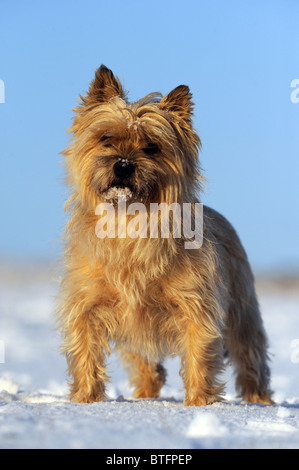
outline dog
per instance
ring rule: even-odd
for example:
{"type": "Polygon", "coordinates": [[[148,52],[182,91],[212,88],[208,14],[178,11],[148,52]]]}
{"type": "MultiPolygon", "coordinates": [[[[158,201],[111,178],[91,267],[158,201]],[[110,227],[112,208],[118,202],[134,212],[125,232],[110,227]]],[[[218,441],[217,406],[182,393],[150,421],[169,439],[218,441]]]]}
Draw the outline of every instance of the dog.
{"type": "MultiPolygon", "coordinates": [[[[272,404],[267,340],[256,295],[253,276],[246,254],[234,229],[224,217],[211,208],[203,207],[202,244],[196,249],[186,249],[184,236],[176,237],[170,230],[169,237],[162,237],[160,230],[157,237],[98,237],[95,228],[99,219],[96,208],[101,203],[109,204],[118,214],[120,201],[124,201],[126,207],[133,202],[142,203],[145,208],[145,218],[148,223],[149,207],[153,204],[191,204],[193,209],[198,202],[204,182],[198,159],[201,142],[192,121],[194,107],[189,87],[181,84],[165,96],[153,92],[136,102],[129,102],[120,80],[103,64],[97,70],[86,94],[79,98],[71,128],[72,140],[63,153],[70,196],[65,205],[69,218],[64,235],[65,245],[63,258],[65,273],[61,286],[58,314],[58,325],[63,337],[62,349],[66,356],[70,381],[70,400],[90,403],[106,399],[105,386],[108,380],[105,360],[114,346],[129,374],[130,382],[136,398],[157,398],[167,376],[162,363],[166,356],[178,355],[181,360],[181,374],[185,389],[184,404],[188,406],[208,405],[223,399],[225,385],[220,377],[226,362],[225,356],[235,367],[236,389],[240,397],[249,403],[272,404]]],[[[119,223],[114,216],[113,225],[119,223]]]]}

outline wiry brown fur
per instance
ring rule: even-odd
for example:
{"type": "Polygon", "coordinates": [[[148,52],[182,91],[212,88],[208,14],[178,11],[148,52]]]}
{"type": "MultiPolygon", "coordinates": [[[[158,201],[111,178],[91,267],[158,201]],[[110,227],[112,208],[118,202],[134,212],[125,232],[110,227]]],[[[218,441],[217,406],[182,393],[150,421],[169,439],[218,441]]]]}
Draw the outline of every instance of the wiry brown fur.
{"type": "Polygon", "coordinates": [[[185,405],[206,405],[222,398],[224,385],[218,379],[223,367],[225,350],[235,367],[237,390],[246,401],[271,404],[266,338],[255,293],[253,276],[245,253],[234,230],[226,219],[210,208],[204,207],[204,238],[202,247],[196,250],[184,249],[183,238],[97,238],[95,228],[98,218],[95,214],[95,207],[104,200],[103,196],[113,183],[113,165],[121,157],[134,163],[136,170],[129,183],[135,199],[144,203],[148,209],[149,202],[197,202],[202,180],[198,165],[198,150],[201,142],[193,128],[191,119],[193,106],[189,88],[181,85],[164,97],[157,93],[148,95],[136,103],[129,103],[119,81],[106,66],[100,66],[86,96],[74,110],[76,114],[71,129],[73,141],[64,153],[71,195],[66,205],[70,218],[66,229],[65,268],[66,272],[61,289],[61,300],[58,311],[59,325],[64,337],[64,348],[71,378],[71,400],[78,402],[91,402],[105,399],[105,384],[107,380],[105,359],[114,343],[129,373],[137,398],[157,397],[165,379],[166,373],[161,363],[167,354],[178,354],[181,358],[181,373],[186,389],[185,405]],[[157,146],[151,155],[146,152],[148,145],[157,146]]]}

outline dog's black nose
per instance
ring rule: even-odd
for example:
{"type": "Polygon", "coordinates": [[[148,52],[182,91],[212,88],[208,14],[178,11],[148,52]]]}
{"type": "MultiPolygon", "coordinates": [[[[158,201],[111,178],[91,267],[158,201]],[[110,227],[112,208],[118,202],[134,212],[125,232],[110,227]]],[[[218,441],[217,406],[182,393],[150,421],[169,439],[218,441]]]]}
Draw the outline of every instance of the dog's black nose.
{"type": "Polygon", "coordinates": [[[130,177],[134,174],[135,170],[135,168],[133,164],[126,159],[120,159],[115,163],[113,168],[114,174],[117,178],[121,179],[125,179],[130,177]]]}

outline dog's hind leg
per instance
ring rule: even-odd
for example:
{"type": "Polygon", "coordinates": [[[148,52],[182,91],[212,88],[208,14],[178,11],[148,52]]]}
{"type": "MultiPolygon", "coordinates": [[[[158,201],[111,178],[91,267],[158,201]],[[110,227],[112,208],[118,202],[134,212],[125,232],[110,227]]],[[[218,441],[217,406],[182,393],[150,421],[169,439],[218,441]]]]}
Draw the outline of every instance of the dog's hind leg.
{"type": "Polygon", "coordinates": [[[269,387],[270,377],[270,370],[268,364],[267,339],[254,289],[253,283],[247,278],[247,284],[244,292],[244,285],[237,287],[244,294],[237,299],[235,298],[230,308],[227,327],[227,345],[230,359],[234,366],[236,374],[236,388],[242,398],[249,403],[272,404],[273,402],[271,398],[272,393],[269,387]]]}
{"type": "Polygon", "coordinates": [[[137,398],[157,398],[164,383],[166,378],[166,371],[160,363],[149,362],[147,361],[137,354],[129,352],[118,348],[118,352],[125,368],[128,372],[130,385],[134,387],[134,396],[137,398]]]}

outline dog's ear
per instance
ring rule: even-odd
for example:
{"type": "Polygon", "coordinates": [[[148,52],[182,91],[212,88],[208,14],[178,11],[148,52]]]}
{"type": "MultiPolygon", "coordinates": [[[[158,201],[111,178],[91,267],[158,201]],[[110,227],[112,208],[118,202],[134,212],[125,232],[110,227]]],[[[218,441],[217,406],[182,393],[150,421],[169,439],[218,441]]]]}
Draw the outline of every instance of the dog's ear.
{"type": "Polygon", "coordinates": [[[96,71],[94,80],[91,83],[87,94],[85,99],[90,102],[96,102],[103,103],[109,101],[112,97],[118,96],[124,99],[125,97],[125,93],[123,89],[119,79],[115,77],[112,71],[102,64],[96,71]]]}
{"type": "Polygon", "coordinates": [[[164,110],[169,113],[175,115],[175,116],[188,122],[189,124],[191,121],[191,117],[193,113],[193,108],[192,95],[188,86],[184,85],[180,85],[174,89],[168,94],[164,96],[159,104],[159,108],[164,110]]]}

